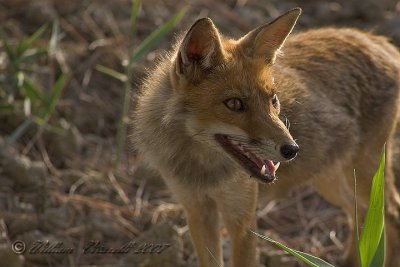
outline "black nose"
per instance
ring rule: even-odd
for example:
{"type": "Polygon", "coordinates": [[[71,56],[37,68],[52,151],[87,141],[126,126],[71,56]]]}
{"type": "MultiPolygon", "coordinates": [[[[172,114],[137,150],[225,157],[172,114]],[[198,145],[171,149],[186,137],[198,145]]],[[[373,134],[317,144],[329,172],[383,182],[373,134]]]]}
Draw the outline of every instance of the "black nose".
{"type": "Polygon", "coordinates": [[[297,154],[299,150],[299,146],[290,144],[291,145],[283,145],[280,150],[281,153],[283,157],[289,160],[294,158],[297,154]]]}

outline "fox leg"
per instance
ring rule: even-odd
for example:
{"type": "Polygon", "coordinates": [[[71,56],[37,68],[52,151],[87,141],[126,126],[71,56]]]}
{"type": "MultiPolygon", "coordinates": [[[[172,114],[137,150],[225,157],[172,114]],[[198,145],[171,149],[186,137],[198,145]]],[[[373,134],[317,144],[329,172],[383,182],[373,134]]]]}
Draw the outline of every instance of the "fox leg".
{"type": "Polygon", "coordinates": [[[204,199],[193,200],[182,202],[186,212],[187,220],[192,240],[196,251],[199,264],[200,267],[206,267],[223,266],[222,252],[220,239],[219,216],[215,201],[205,196],[204,199]]]}
{"type": "MultiPolygon", "coordinates": [[[[392,147],[389,141],[386,147],[385,176],[385,254],[385,267],[397,267],[400,263],[400,255],[398,252],[400,245],[400,197],[395,185],[395,179],[392,167],[392,147]]],[[[359,199],[368,205],[368,201],[371,187],[371,180],[377,168],[377,164],[380,155],[377,154],[375,157],[371,158],[371,156],[358,159],[357,178],[358,182],[357,185],[359,193],[359,199]]]]}
{"type": "Polygon", "coordinates": [[[249,231],[250,229],[254,231],[256,230],[256,218],[254,218],[245,222],[244,222],[239,219],[225,219],[225,224],[229,234],[231,238],[232,245],[231,252],[231,266],[234,267],[253,267],[257,266],[257,238],[254,234],[249,231]]]}
{"type": "MultiPolygon", "coordinates": [[[[354,267],[358,266],[358,255],[356,248],[354,229],[355,214],[354,211],[354,193],[353,189],[346,181],[349,177],[353,177],[353,170],[350,168],[344,168],[339,165],[334,168],[332,172],[325,172],[319,176],[314,178],[311,182],[312,187],[326,200],[332,204],[340,208],[344,211],[348,218],[349,236],[346,245],[344,254],[342,258],[343,266],[354,267]]],[[[366,207],[363,203],[359,203],[358,208],[359,212],[364,213],[366,207]]],[[[362,216],[358,217],[362,219],[362,216]]],[[[357,178],[358,183],[360,182],[357,178]]],[[[354,185],[354,178],[353,183],[354,185]]]]}
{"type": "MultiPolygon", "coordinates": [[[[359,230],[361,228],[368,205],[369,197],[372,183],[372,179],[376,171],[380,156],[379,149],[374,149],[375,153],[370,150],[360,151],[357,155],[363,155],[356,158],[352,166],[341,166],[334,168],[334,173],[326,172],[323,176],[313,179],[312,185],[318,192],[321,196],[334,205],[343,209],[349,218],[349,237],[346,252],[343,259],[345,266],[358,266],[358,253],[356,249],[356,243],[354,229],[355,214],[354,209],[354,195],[353,191],[354,183],[354,169],[356,170],[357,186],[358,214],[359,230]]],[[[399,216],[400,210],[400,199],[394,181],[394,177],[391,165],[391,151],[389,145],[386,150],[385,185],[385,230],[386,252],[385,267],[397,267],[400,262],[400,254],[395,252],[400,246],[400,220],[399,216]]]]}
{"type": "Polygon", "coordinates": [[[250,183],[245,186],[237,186],[240,182],[232,186],[236,187],[228,191],[229,193],[222,198],[218,203],[226,228],[231,239],[231,267],[254,267],[258,266],[257,247],[257,236],[250,231],[256,231],[256,210],[257,202],[258,186],[255,182],[250,180],[251,178],[246,177],[250,183]]]}

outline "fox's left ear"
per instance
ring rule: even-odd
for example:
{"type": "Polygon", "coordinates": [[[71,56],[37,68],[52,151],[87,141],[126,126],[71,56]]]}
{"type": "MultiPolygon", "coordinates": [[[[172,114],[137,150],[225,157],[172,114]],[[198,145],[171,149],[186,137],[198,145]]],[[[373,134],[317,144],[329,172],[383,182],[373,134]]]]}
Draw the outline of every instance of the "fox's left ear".
{"type": "Polygon", "coordinates": [[[283,45],[286,39],[291,32],[295,25],[297,20],[301,13],[301,8],[294,8],[277,18],[273,21],[265,25],[259,27],[253,30],[243,37],[240,41],[244,49],[246,54],[250,57],[257,58],[264,58],[267,64],[271,64],[275,61],[276,55],[279,50],[283,45]]]}
{"type": "Polygon", "coordinates": [[[215,66],[223,62],[224,58],[224,53],[218,31],[210,18],[202,18],[195,22],[189,30],[183,40],[178,51],[176,62],[176,71],[178,75],[183,75],[190,80],[194,81],[199,79],[204,74],[215,66]]]}

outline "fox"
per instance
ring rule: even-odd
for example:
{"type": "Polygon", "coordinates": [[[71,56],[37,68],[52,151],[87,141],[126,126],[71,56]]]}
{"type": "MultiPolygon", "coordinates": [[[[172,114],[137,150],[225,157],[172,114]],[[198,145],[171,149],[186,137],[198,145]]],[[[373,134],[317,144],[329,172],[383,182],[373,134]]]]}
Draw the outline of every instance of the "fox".
{"type": "Polygon", "coordinates": [[[257,251],[256,212],[258,206],[283,197],[294,188],[303,185],[311,186],[326,200],[344,211],[349,219],[349,235],[341,266],[359,266],[354,234],[354,173],[357,178],[358,213],[361,221],[366,211],[373,177],[378,165],[382,150],[386,143],[385,189],[385,217],[386,267],[400,266],[400,198],[395,185],[395,178],[393,158],[399,154],[393,144],[398,141],[400,110],[400,52],[386,37],[356,29],[328,27],[291,33],[301,13],[301,8],[294,8],[268,23],[252,30],[237,40],[221,34],[210,18],[198,19],[161,58],[141,85],[131,117],[132,132],[130,139],[138,154],[149,167],[158,171],[172,194],[183,207],[199,267],[224,266],[221,244],[221,226],[225,226],[231,242],[230,267],[259,267],[257,251]]]}

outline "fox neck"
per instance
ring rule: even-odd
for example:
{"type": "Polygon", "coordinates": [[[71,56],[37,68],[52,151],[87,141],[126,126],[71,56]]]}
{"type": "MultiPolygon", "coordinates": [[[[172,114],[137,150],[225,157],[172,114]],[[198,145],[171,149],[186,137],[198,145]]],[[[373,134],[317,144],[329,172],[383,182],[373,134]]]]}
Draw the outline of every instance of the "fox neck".
{"type": "Polygon", "coordinates": [[[135,129],[133,138],[136,146],[139,151],[145,157],[145,161],[151,166],[173,179],[179,179],[183,183],[191,186],[200,187],[209,187],[225,181],[232,178],[234,174],[238,172],[238,166],[228,157],[212,148],[208,145],[195,140],[189,134],[186,129],[185,122],[189,113],[185,108],[184,103],[177,93],[174,93],[168,71],[168,66],[160,67],[149,77],[147,86],[144,89],[144,94],[140,96],[140,101],[134,115],[134,119],[135,129]],[[157,79],[157,86],[154,86],[154,79],[157,79]]]}

